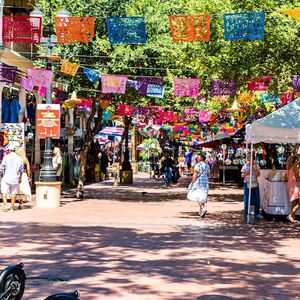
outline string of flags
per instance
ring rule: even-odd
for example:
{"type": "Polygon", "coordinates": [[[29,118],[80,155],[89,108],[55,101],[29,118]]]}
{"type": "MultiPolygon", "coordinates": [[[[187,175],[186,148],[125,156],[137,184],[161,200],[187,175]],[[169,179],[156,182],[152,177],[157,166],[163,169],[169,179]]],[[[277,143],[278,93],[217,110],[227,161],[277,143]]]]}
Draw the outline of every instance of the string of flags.
{"type": "MultiPolygon", "coordinates": [[[[245,40],[264,40],[265,18],[265,12],[245,12],[243,13],[229,13],[223,14],[224,35],[224,39],[228,41],[245,40]]],[[[201,14],[199,15],[183,15],[169,16],[170,30],[173,42],[192,42],[199,41],[208,42],[211,38],[211,25],[212,19],[210,14],[201,14]]],[[[107,33],[110,44],[142,44],[147,43],[147,37],[146,22],[143,16],[128,16],[124,17],[106,17],[106,23],[107,33]]],[[[3,24],[2,37],[4,42],[13,42],[39,44],[42,33],[42,18],[29,16],[2,16],[2,23],[3,24]]],[[[55,17],[55,26],[58,44],[65,44],[77,42],[88,43],[95,37],[95,18],[91,16],[85,17],[75,16],[73,17],[55,17]]],[[[279,12],[286,14],[300,22],[300,9],[284,9],[279,12]]]]}

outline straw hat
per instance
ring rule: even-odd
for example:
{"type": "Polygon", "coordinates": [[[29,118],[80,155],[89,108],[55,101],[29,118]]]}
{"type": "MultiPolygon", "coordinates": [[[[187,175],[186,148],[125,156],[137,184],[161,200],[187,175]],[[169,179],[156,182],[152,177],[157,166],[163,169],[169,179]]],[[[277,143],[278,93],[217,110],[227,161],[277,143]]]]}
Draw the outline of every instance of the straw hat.
{"type": "Polygon", "coordinates": [[[82,102],[82,100],[77,98],[77,96],[76,91],[73,91],[71,95],[71,98],[64,101],[62,107],[65,108],[74,108],[76,104],[78,104],[82,102]]]}

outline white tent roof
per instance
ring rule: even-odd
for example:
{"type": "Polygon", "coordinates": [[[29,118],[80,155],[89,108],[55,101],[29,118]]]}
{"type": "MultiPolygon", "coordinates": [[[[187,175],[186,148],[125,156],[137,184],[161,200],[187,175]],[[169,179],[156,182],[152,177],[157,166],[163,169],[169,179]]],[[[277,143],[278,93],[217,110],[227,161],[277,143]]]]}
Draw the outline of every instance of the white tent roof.
{"type": "Polygon", "coordinates": [[[268,143],[300,143],[300,98],[298,98],[283,107],[261,119],[254,121],[253,123],[246,126],[246,142],[253,143],[265,142],[268,143]]]}

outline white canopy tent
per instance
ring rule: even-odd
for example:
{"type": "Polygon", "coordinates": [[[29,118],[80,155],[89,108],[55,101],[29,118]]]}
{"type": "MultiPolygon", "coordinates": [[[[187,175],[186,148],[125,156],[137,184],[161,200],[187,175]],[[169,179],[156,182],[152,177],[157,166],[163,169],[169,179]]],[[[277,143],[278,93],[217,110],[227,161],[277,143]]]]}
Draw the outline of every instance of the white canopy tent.
{"type": "MultiPolygon", "coordinates": [[[[253,163],[253,144],[262,142],[269,143],[291,143],[293,144],[300,143],[300,98],[298,98],[283,107],[272,113],[263,118],[257,120],[252,123],[246,126],[246,134],[245,138],[247,144],[251,144],[251,159],[250,163],[251,167],[253,163]]],[[[249,215],[251,196],[251,189],[249,189],[248,214],[249,215]]],[[[250,184],[251,186],[252,172],[252,167],[250,169],[250,184]]]]}

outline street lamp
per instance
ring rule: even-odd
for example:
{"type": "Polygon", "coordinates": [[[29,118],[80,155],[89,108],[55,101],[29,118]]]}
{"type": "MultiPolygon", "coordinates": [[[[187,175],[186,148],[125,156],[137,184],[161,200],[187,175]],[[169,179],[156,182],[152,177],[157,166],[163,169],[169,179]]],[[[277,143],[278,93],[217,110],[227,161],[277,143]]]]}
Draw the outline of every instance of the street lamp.
{"type": "MultiPolygon", "coordinates": [[[[53,167],[52,161],[52,157],[51,138],[47,137],[45,140],[44,162],[44,166],[41,171],[40,176],[40,182],[55,182],[57,179],[56,175],[56,171],[53,167]]],[[[51,59],[53,44],[52,46],[51,35],[53,31],[51,20],[51,16],[52,6],[50,1],[49,12],[49,16],[50,22],[47,27],[45,32],[47,36],[47,63],[46,68],[50,71],[52,68],[52,59],[51,59]]],[[[52,104],[52,99],[51,95],[52,93],[52,89],[51,84],[46,90],[46,104],[52,104]]],[[[31,17],[40,17],[43,19],[44,15],[38,8],[35,8],[30,14],[31,17]]],[[[56,15],[56,17],[69,17],[70,13],[66,9],[62,8],[56,15]]]]}

